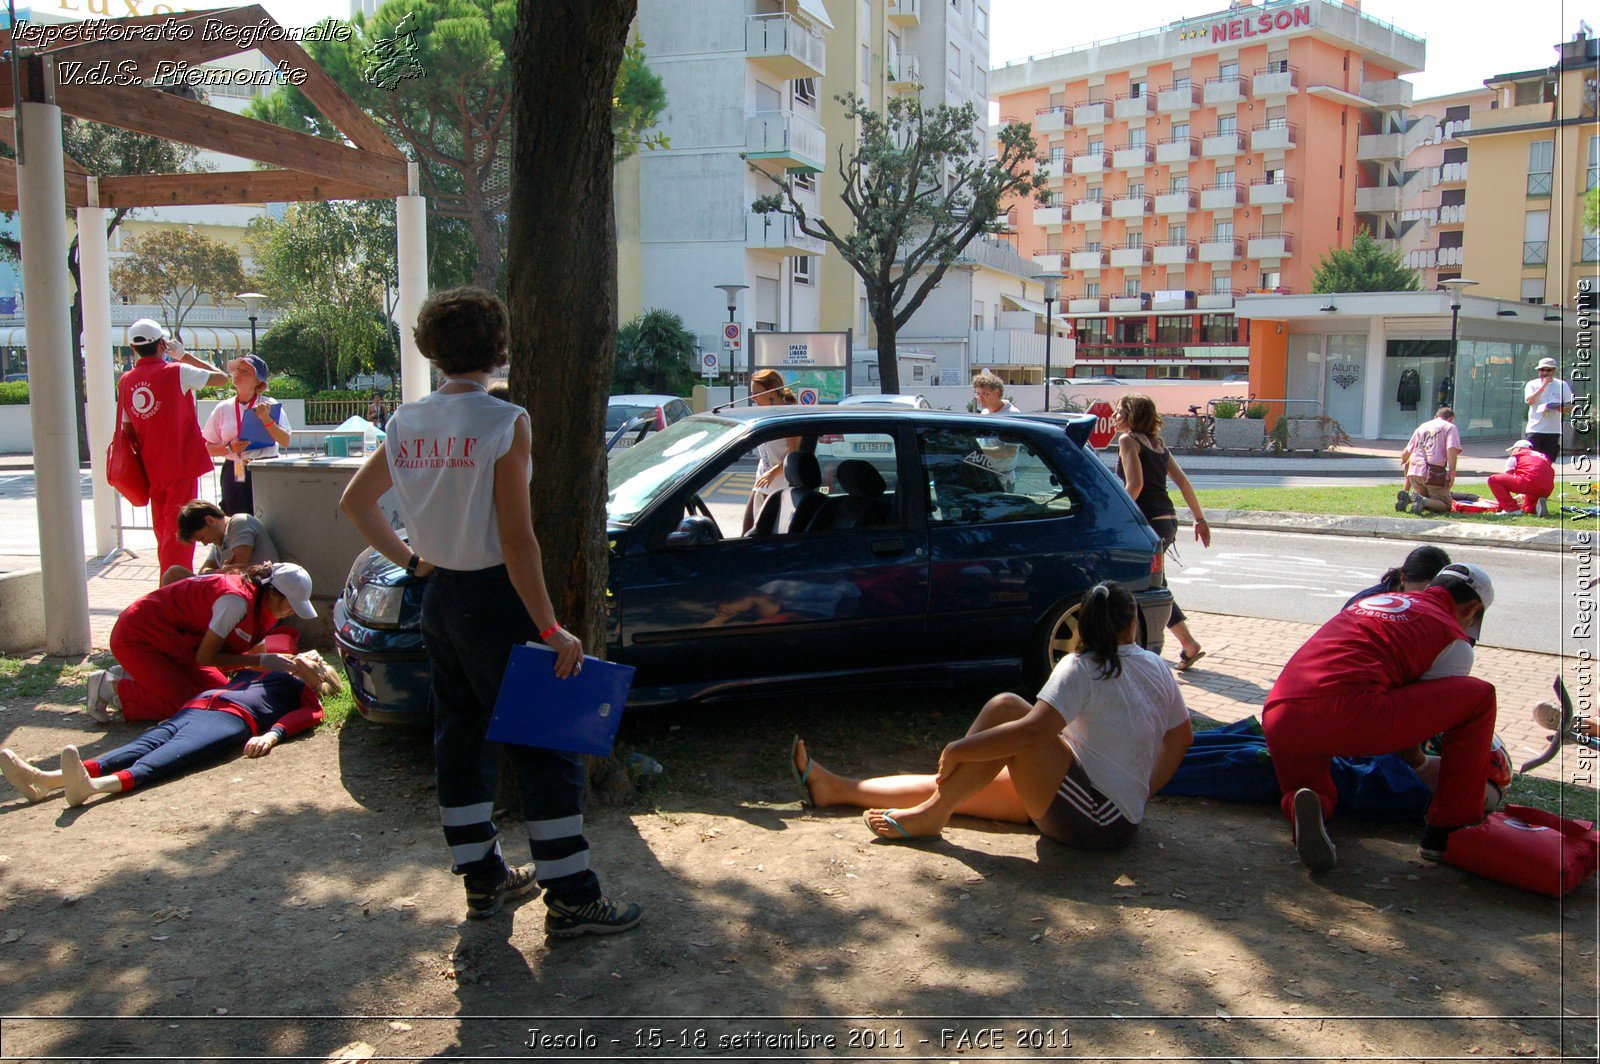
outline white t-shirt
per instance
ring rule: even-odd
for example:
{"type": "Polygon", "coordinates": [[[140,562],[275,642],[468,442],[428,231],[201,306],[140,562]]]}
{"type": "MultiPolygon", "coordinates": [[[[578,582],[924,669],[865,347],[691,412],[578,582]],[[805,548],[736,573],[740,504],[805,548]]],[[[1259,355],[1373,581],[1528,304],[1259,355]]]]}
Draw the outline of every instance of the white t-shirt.
{"type": "Polygon", "coordinates": [[[211,377],[211,372],[183,363],[177,363],[180,374],[180,386],[183,391],[193,393],[206,386],[211,377]]]}
{"type": "MultiPolygon", "coordinates": [[[[208,417],[201,434],[210,445],[221,445],[230,443],[241,436],[239,424],[240,405],[236,401],[236,396],[218,403],[208,417]]],[[[280,452],[277,443],[267,446],[255,447],[243,453],[251,460],[278,457],[280,452]]],[[[273,420],[285,431],[291,431],[291,426],[282,403],[277,403],[273,420]]],[[[254,416],[248,412],[252,407],[244,406],[246,421],[254,416]]]]}
{"type": "Polygon", "coordinates": [[[775,494],[789,486],[782,468],[785,460],[791,449],[788,437],[780,437],[757,445],[758,463],[756,473],[757,480],[768,471],[776,467],[779,472],[764,486],[759,486],[754,489],[757,494],[768,496],[775,494]]]}
{"type": "Polygon", "coordinates": [[[1008,399],[1002,398],[1000,405],[997,410],[991,411],[979,405],[979,413],[983,415],[998,414],[1017,414],[1021,411],[1008,399]]]}
{"type": "Polygon", "coordinates": [[[1118,647],[1122,668],[1120,675],[1101,678],[1101,667],[1087,654],[1071,654],[1058,664],[1037,697],[1057,710],[1065,722],[1062,736],[1096,788],[1112,801],[1128,821],[1139,823],[1149,795],[1150,778],[1166,732],[1188,721],[1190,716],[1168,665],[1159,657],[1133,644],[1118,647]]]}
{"type": "Polygon", "coordinates": [[[477,571],[504,563],[493,494],[495,462],[510,450],[517,419],[525,415],[524,408],[475,391],[451,393],[435,392],[397,408],[388,421],[385,447],[396,501],[413,551],[438,567],[461,571],[477,571]]]}
{"type": "Polygon", "coordinates": [[[211,620],[208,626],[208,630],[224,638],[238,625],[244,620],[248,611],[248,602],[242,595],[224,594],[215,599],[211,620]]]}
{"type": "Polygon", "coordinates": [[[1528,407],[1527,433],[1560,433],[1562,429],[1562,412],[1545,409],[1550,404],[1565,406],[1573,403],[1573,393],[1566,382],[1553,377],[1548,385],[1537,379],[1527,382],[1523,398],[1530,399],[1543,387],[1543,392],[1538,401],[1528,407]]]}

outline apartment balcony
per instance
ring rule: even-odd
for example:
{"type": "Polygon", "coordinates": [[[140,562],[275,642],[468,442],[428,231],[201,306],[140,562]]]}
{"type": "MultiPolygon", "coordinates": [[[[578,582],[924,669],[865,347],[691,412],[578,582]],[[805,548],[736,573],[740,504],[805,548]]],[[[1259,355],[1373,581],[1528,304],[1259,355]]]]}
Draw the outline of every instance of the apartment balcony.
{"type": "Polygon", "coordinates": [[[1187,190],[1164,192],[1155,196],[1153,206],[1154,213],[1158,215],[1167,215],[1186,214],[1195,209],[1196,198],[1193,192],[1187,190]]]}
{"type": "Polygon", "coordinates": [[[1151,199],[1146,195],[1118,197],[1112,200],[1111,217],[1115,219],[1141,219],[1150,215],[1151,199]]]}
{"type": "Polygon", "coordinates": [[[1357,148],[1357,157],[1359,162],[1392,162],[1404,158],[1405,152],[1402,133],[1386,133],[1382,134],[1369,134],[1358,137],[1357,148]]]}
{"type": "Polygon", "coordinates": [[[1157,93],[1156,110],[1164,114],[1183,113],[1199,107],[1200,87],[1192,84],[1177,86],[1170,86],[1157,93]]]}
{"type": "Polygon", "coordinates": [[[890,22],[902,26],[917,26],[921,23],[922,11],[922,0],[889,0],[887,15],[890,22]]]}
{"type": "Polygon", "coordinates": [[[1441,267],[1451,266],[1458,267],[1463,266],[1464,256],[1464,247],[1456,247],[1442,248],[1438,249],[1437,265],[1441,267]]]}
{"type": "Polygon", "coordinates": [[[1031,256],[1031,260],[1039,272],[1062,273],[1064,269],[1064,261],[1066,256],[1062,253],[1057,251],[1046,251],[1036,253],[1031,256]]]}
{"type": "Polygon", "coordinates": [[[1192,162],[1196,160],[1198,151],[1197,141],[1191,136],[1166,140],[1156,145],[1154,158],[1157,163],[1167,165],[1192,162]]]}
{"type": "Polygon", "coordinates": [[[1112,157],[1112,164],[1114,168],[1119,170],[1141,168],[1151,163],[1153,156],[1153,148],[1148,145],[1126,145],[1115,150],[1112,157]]]}
{"type": "Polygon", "coordinates": [[[1033,208],[1032,221],[1035,226],[1046,227],[1060,226],[1064,223],[1065,207],[1058,205],[1051,206],[1038,206],[1033,208]]]}
{"type": "Polygon", "coordinates": [[[776,174],[796,170],[814,172],[822,170],[826,163],[826,137],[822,127],[810,119],[789,110],[760,112],[750,115],[747,121],[746,158],[765,172],[776,174]]]}
{"type": "Polygon", "coordinates": [[[1033,123],[1034,133],[1039,134],[1044,134],[1064,131],[1069,126],[1067,109],[1063,107],[1047,107],[1038,109],[1033,123]]]}
{"type": "Polygon", "coordinates": [[[1438,264],[1437,259],[1438,253],[1437,249],[1416,249],[1406,254],[1405,265],[1409,268],[1415,270],[1436,268],[1438,264]]]}
{"type": "Polygon", "coordinates": [[[812,237],[802,232],[793,218],[785,215],[752,213],[747,218],[747,248],[752,251],[783,256],[811,256],[824,254],[825,245],[821,239],[812,237]]]}
{"type": "Polygon", "coordinates": [[[1481,111],[1474,116],[1475,130],[1480,131],[1537,125],[1547,125],[1556,119],[1556,104],[1552,99],[1537,102],[1481,111]]]}
{"type": "Polygon", "coordinates": [[[1070,270],[1078,271],[1098,271],[1106,266],[1106,252],[1102,249],[1095,250],[1074,250],[1068,257],[1070,270]]]}
{"type": "Polygon", "coordinates": [[[1151,297],[1146,292],[1134,295],[1113,296],[1109,298],[1108,308],[1111,313],[1137,313],[1149,309],[1151,297]]]}
{"type": "Polygon", "coordinates": [[[1466,203],[1441,206],[1437,211],[1436,223],[1441,226],[1453,226],[1464,225],[1466,218],[1466,203]]]}
{"type": "Polygon", "coordinates": [[[1118,121],[1144,118],[1152,115],[1151,98],[1147,92],[1136,96],[1131,95],[1119,97],[1113,104],[1113,117],[1118,121]]]}
{"type": "Polygon", "coordinates": [[[888,88],[896,92],[909,92],[918,91],[921,85],[920,62],[916,53],[902,52],[892,58],[889,64],[887,80],[888,88]]]}
{"type": "Polygon", "coordinates": [[[1074,223],[1102,222],[1106,217],[1106,209],[1103,201],[1095,200],[1086,200],[1073,203],[1070,213],[1070,220],[1074,223]]]}
{"type": "Polygon", "coordinates": [[[1231,239],[1224,239],[1201,242],[1198,247],[1198,262],[1205,263],[1232,262],[1237,260],[1241,254],[1241,249],[1238,241],[1231,239]]]}
{"type": "Polygon", "coordinates": [[[1098,174],[1104,174],[1108,168],[1109,156],[1105,151],[1077,155],[1072,158],[1072,171],[1073,175],[1098,174]]]}
{"type": "Polygon", "coordinates": [[[1104,101],[1094,101],[1074,106],[1072,113],[1072,120],[1074,127],[1092,127],[1103,126],[1107,120],[1108,104],[1104,101]]]}
{"type": "Polygon", "coordinates": [[[1251,236],[1247,243],[1246,256],[1252,260],[1273,260],[1287,258],[1292,254],[1292,238],[1289,234],[1279,233],[1262,233],[1251,236]]]}
{"type": "Polygon", "coordinates": [[[1045,162],[1037,163],[1035,167],[1035,175],[1046,181],[1053,181],[1061,178],[1064,167],[1064,159],[1051,158],[1045,162]]]}
{"type": "Polygon", "coordinates": [[[1413,104],[1414,87],[1410,82],[1397,78],[1362,81],[1360,87],[1360,96],[1370,101],[1380,109],[1389,110],[1410,108],[1413,104]]]}
{"type": "Polygon", "coordinates": [[[1235,184],[1210,186],[1200,191],[1199,204],[1201,210],[1231,210],[1243,205],[1243,189],[1235,184]]]}
{"type": "Polygon", "coordinates": [[[1225,310],[1234,308],[1234,297],[1232,292],[1226,293],[1204,293],[1196,296],[1196,310],[1225,310]]]}
{"type": "Polygon", "coordinates": [[[1185,242],[1183,243],[1157,244],[1153,249],[1153,261],[1155,265],[1171,266],[1178,265],[1186,265],[1194,261],[1195,250],[1192,244],[1185,242]]]}
{"type": "Polygon", "coordinates": [[[1251,81],[1252,95],[1259,100],[1270,100],[1285,97],[1298,91],[1297,69],[1291,67],[1287,69],[1266,68],[1257,70],[1251,81]]]}
{"type": "Polygon", "coordinates": [[[1402,187],[1394,185],[1357,188],[1355,195],[1355,209],[1358,214],[1391,213],[1398,213],[1402,206],[1402,187]]]}
{"type": "Polygon", "coordinates": [[[1294,192],[1293,181],[1255,182],[1250,186],[1249,203],[1252,207],[1288,205],[1294,202],[1294,192]]]}
{"type": "Polygon", "coordinates": [[[1188,291],[1164,292],[1158,291],[1152,299],[1149,308],[1154,311],[1180,311],[1193,309],[1193,293],[1188,291]],[[1160,298],[1164,293],[1168,298],[1160,298]]]}
{"type": "Polygon", "coordinates": [[[1021,329],[976,329],[970,333],[971,360],[974,365],[993,366],[994,365],[1043,367],[1046,351],[1046,337],[1038,333],[1021,329]]]}
{"type": "Polygon", "coordinates": [[[1446,185],[1463,184],[1467,182],[1469,161],[1446,163],[1434,168],[1433,181],[1435,185],[1446,185]]]}
{"type": "Polygon", "coordinates": [[[1149,264],[1151,252],[1149,248],[1141,245],[1113,248],[1110,252],[1110,266],[1114,268],[1138,268],[1149,264]]]}
{"type": "Polygon", "coordinates": [[[1249,91],[1249,82],[1241,76],[1211,78],[1206,81],[1203,91],[1203,101],[1206,106],[1211,107],[1221,105],[1243,103],[1249,91]]]}
{"type": "Polygon", "coordinates": [[[1203,138],[1201,148],[1202,157],[1214,159],[1235,156],[1243,150],[1243,140],[1241,132],[1235,131],[1215,131],[1203,138]]]}
{"type": "Polygon", "coordinates": [[[749,61],[782,79],[822,78],[826,72],[826,47],[823,37],[800,20],[786,14],[748,15],[746,23],[746,56],[749,61]]]}
{"type": "Polygon", "coordinates": [[[1297,146],[1297,128],[1294,124],[1276,123],[1254,127],[1251,134],[1251,148],[1252,152],[1285,151],[1297,146]]]}
{"type": "Polygon", "coordinates": [[[1086,314],[1103,313],[1106,309],[1106,301],[1104,297],[1096,296],[1082,296],[1066,300],[1066,309],[1068,314],[1086,314]]]}

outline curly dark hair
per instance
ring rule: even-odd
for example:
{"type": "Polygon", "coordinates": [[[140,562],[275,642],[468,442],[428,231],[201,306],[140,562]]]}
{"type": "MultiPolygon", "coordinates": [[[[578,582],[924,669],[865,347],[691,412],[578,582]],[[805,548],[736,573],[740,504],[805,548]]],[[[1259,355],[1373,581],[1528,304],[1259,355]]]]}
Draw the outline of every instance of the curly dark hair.
{"type": "Polygon", "coordinates": [[[507,362],[509,316],[504,303],[491,292],[474,286],[464,286],[433,293],[425,301],[418,314],[414,335],[422,354],[447,375],[494,370],[507,362]]]}

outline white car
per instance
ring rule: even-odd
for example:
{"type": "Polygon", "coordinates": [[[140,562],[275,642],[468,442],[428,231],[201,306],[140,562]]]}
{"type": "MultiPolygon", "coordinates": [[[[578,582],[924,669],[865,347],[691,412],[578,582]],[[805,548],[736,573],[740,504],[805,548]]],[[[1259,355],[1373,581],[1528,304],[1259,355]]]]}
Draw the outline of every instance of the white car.
{"type": "Polygon", "coordinates": [[[931,405],[922,394],[852,394],[841,399],[837,405],[842,406],[865,405],[882,405],[924,410],[932,409],[931,405]]]}
{"type": "Polygon", "coordinates": [[[616,432],[631,421],[638,421],[635,431],[629,431],[616,441],[615,448],[631,446],[648,433],[664,429],[692,413],[689,403],[681,397],[661,394],[612,395],[608,401],[603,442],[608,442],[616,432]]]}

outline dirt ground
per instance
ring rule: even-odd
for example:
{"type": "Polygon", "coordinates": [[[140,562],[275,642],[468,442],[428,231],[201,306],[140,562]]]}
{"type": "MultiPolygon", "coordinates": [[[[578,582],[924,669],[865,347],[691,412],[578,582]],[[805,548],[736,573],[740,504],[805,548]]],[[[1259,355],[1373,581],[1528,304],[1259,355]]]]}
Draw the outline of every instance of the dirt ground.
{"type": "MultiPolygon", "coordinates": [[[[0,1054],[4,1060],[223,1057],[321,1060],[358,1041],[390,1061],[432,1057],[637,1059],[1298,1058],[1424,1059],[1595,1056],[1597,890],[1593,881],[1563,902],[1516,892],[1416,858],[1416,830],[1338,821],[1339,868],[1313,882],[1300,867],[1274,810],[1187,800],[1154,801],[1136,844],[1116,855],[1071,852],[1016,828],[959,820],[938,844],[896,845],[874,841],[851,810],[801,810],[783,763],[790,735],[804,731],[821,761],[848,772],[927,768],[939,743],[962,731],[984,692],[955,689],[897,697],[869,694],[722,705],[634,723],[624,740],[668,767],[634,802],[591,812],[585,827],[608,892],[647,906],[644,925],[619,937],[546,943],[537,899],[484,923],[469,922],[440,837],[424,740],[359,721],[289,742],[261,761],[243,760],[77,810],[0,793],[0,1054]]],[[[126,740],[134,728],[93,726],[72,702],[82,686],[0,704],[0,739],[23,754],[47,758],[71,741],[90,756],[126,740]]],[[[526,859],[517,824],[503,823],[508,854],[526,859]]]]}

